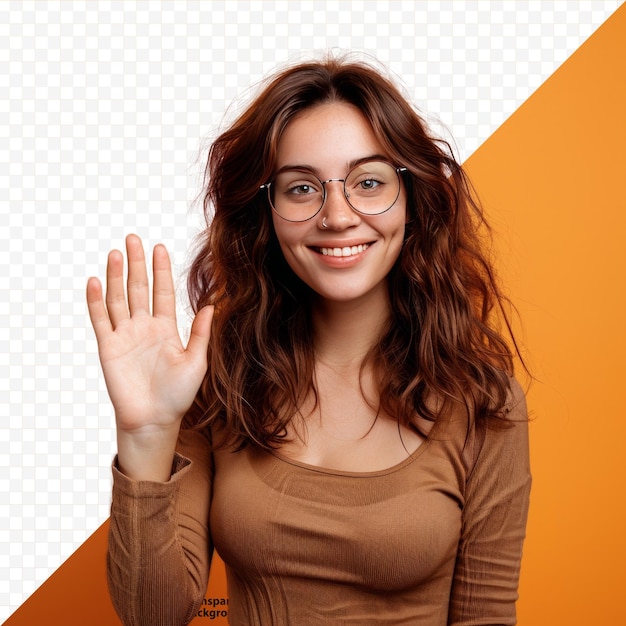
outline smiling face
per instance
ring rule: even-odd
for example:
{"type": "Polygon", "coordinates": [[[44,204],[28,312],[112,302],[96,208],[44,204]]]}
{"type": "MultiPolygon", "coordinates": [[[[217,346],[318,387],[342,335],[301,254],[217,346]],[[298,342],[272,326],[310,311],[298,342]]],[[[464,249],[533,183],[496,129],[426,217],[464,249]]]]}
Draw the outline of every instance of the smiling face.
{"type": "MultiPolygon", "coordinates": [[[[343,183],[334,179],[344,179],[355,163],[372,157],[379,160],[388,158],[365,116],[355,107],[343,101],[315,106],[300,113],[289,123],[278,145],[277,158],[277,170],[296,169],[310,172],[326,183],[326,200],[322,210],[309,220],[299,222],[287,221],[272,211],[272,218],[279,244],[287,262],[296,275],[326,301],[387,305],[387,276],[399,255],[403,242],[406,218],[406,195],[402,183],[397,199],[388,211],[375,215],[364,215],[353,210],[343,193],[343,183]]],[[[306,187],[299,187],[297,193],[304,193],[310,190],[306,187]]],[[[363,181],[363,187],[371,183],[363,181]]]]}

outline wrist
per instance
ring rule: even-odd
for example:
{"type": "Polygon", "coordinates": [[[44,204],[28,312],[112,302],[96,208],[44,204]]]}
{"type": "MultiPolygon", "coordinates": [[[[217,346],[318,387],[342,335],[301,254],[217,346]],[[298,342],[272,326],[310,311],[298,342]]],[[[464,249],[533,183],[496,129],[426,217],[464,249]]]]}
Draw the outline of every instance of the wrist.
{"type": "Polygon", "coordinates": [[[178,437],[180,421],[174,425],[166,427],[149,426],[131,431],[117,430],[118,469],[129,478],[136,480],[159,482],[165,482],[170,479],[176,444],[178,437]]]}

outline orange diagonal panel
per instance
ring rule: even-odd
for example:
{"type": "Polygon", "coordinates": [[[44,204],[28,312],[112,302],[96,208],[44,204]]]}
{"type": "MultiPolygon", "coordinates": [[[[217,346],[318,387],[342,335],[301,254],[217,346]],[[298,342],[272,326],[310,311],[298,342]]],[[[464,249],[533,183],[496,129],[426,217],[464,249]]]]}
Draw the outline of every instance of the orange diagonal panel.
{"type": "Polygon", "coordinates": [[[81,625],[100,626],[120,626],[120,622],[115,613],[108,594],[106,579],[106,551],[108,527],[108,520],[45,582],[37,590],[4,624],[4,626],[77,626],[81,625]]]}
{"type": "Polygon", "coordinates": [[[626,470],[626,250],[626,5],[622,5],[594,35],[468,160],[467,167],[497,231],[496,242],[501,275],[519,309],[530,363],[538,380],[531,386],[528,401],[536,421],[530,426],[534,482],[519,605],[520,626],[575,626],[626,624],[624,584],[626,509],[624,501],[626,470]]]}
{"type": "MultiPolygon", "coordinates": [[[[68,559],[60,567],[50,578],[46,580],[26,602],[4,622],[2,626],[121,626],[110,599],[106,579],[106,553],[109,522],[107,521],[68,559]]],[[[198,618],[192,621],[193,625],[210,624],[216,626],[225,626],[228,622],[224,615],[228,607],[224,605],[226,590],[224,567],[220,558],[216,554],[205,600],[198,613],[198,618]]]]}
{"type": "MultiPolygon", "coordinates": [[[[626,624],[626,605],[623,601],[626,514],[623,502],[626,449],[626,395],[623,391],[626,354],[626,97],[626,8],[624,4],[469,160],[467,165],[497,232],[496,242],[500,273],[520,311],[530,364],[539,380],[531,388],[528,402],[536,420],[531,427],[534,482],[529,528],[523,566],[519,626],[575,626],[626,624]]],[[[115,626],[118,622],[109,599],[105,575],[107,522],[5,622],[5,626],[115,626]]],[[[218,558],[206,599],[225,597],[223,566],[218,558]]],[[[193,624],[226,622],[199,616],[193,624]]]]}

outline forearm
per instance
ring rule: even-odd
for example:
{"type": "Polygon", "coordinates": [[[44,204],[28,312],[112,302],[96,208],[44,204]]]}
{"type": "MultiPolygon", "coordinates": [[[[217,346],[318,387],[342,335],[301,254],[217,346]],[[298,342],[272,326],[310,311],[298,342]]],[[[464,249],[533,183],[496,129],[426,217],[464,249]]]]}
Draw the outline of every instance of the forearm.
{"type": "Polygon", "coordinates": [[[109,540],[108,571],[110,590],[114,605],[125,625],[167,625],[184,624],[192,618],[206,591],[212,551],[209,521],[213,476],[213,462],[209,433],[183,430],[179,434],[176,452],[169,468],[168,478],[165,482],[136,481],[122,475],[115,465],[113,471],[114,481],[109,540]]]}
{"type": "Polygon", "coordinates": [[[177,455],[174,462],[174,479],[165,483],[131,481],[114,469],[115,480],[114,484],[107,564],[110,593],[116,610],[125,626],[158,625],[171,626],[187,624],[205,593],[208,573],[207,559],[206,530],[201,522],[191,526],[187,522],[181,530],[178,502],[183,474],[189,471],[188,462],[177,455]],[[194,559],[190,544],[200,553],[200,559],[194,559]],[[181,536],[181,531],[195,534],[193,538],[181,536]]]}

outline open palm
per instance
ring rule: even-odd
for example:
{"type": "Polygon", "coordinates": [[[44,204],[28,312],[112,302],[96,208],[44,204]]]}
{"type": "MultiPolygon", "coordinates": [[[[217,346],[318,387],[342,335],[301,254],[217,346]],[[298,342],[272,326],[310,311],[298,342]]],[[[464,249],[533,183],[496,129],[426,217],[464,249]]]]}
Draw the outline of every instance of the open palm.
{"type": "Polygon", "coordinates": [[[123,254],[115,250],[108,255],[107,271],[106,306],[100,281],[95,278],[88,279],[87,300],[90,317],[97,339],[100,359],[108,391],[115,410],[118,432],[137,433],[178,428],[182,417],[191,404],[206,372],[208,346],[213,308],[203,308],[194,319],[188,344],[185,348],[180,339],[176,322],[176,303],[169,256],[164,246],[156,245],[153,256],[153,292],[151,313],[149,286],[145,259],[141,241],[136,235],[129,235],[126,241],[128,261],[128,279],[125,287],[123,272],[123,254]]]}

